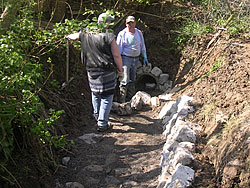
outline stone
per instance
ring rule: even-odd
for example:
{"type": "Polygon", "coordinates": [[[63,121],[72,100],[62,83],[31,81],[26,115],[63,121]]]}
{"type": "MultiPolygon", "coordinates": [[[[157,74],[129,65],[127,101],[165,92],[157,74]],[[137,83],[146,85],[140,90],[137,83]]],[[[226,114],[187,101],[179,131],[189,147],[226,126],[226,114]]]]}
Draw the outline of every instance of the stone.
{"type": "Polygon", "coordinates": [[[120,184],[120,181],[116,178],[112,176],[107,176],[105,179],[106,183],[108,184],[112,184],[116,185],[120,184]]]}
{"type": "Polygon", "coordinates": [[[163,119],[166,115],[170,115],[170,113],[169,113],[171,109],[176,108],[176,103],[173,101],[169,101],[171,102],[166,103],[161,110],[158,116],[159,119],[163,119]]]}
{"type": "Polygon", "coordinates": [[[147,65],[143,64],[143,71],[144,73],[148,73],[151,72],[152,68],[152,64],[150,63],[147,65]]]}
{"type": "Polygon", "coordinates": [[[196,142],[196,138],[195,133],[192,129],[187,126],[186,125],[182,126],[178,124],[175,124],[172,129],[170,135],[168,135],[167,139],[173,140],[171,139],[173,139],[177,141],[178,142],[189,142],[194,143],[196,142]]]}
{"type": "MultiPolygon", "coordinates": [[[[143,67],[139,67],[138,69],[137,67],[137,75],[140,75],[143,74],[143,67]]],[[[138,77],[139,76],[137,76],[137,77],[138,77]]]]}
{"type": "Polygon", "coordinates": [[[158,96],[160,100],[169,101],[173,100],[171,98],[172,95],[170,94],[163,94],[158,96]]]}
{"type": "Polygon", "coordinates": [[[155,88],[156,88],[156,84],[154,83],[145,83],[145,89],[151,89],[151,90],[155,88]]]}
{"type": "Polygon", "coordinates": [[[63,157],[62,160],[62,164],[66,166],[67,166],[69,161],[70,161],[70,157],[63,157]]]}
{"type": "Polygon", "coordinates": [[[77,137],[82,140],[86,143],[89,144],[93,144],[98,143],[93,139],[99,139],[103,136],[102,135],[93,133],[90,133],[86,134],[82,135],[84,136],[77,137]]]}
{"type": "Polygon", "coordinates": [[[179,146],[187,149],[191,152],[195,152],[195,144],[190,142],[181,142],[180,141],[179,146]]]}
{"type": "Polygon", "coordinates": [[[177,180],[180,182],[182,182],[182,184],[180,184],[184,187],[187,187],[191,185],[191,183],[189,182],[193,181],[194,177],[194,170],[189,167],[185,166],[181,164],[178,164],[175,170],[172,175],[171,179],[168,180],[166,184],[166,187],[168,187],[172,184],[177,180]]]}
{"type": "Polygon", "coordinates": [[[115,176],[119,176],[118,177],[128,172],[128,169],[126,168],[116,168],[118,169],[114,169],[114,172],[115,176]]]}
{"type": "Polygon", "coordinates": [[[116,163],[119,157],[117,155],[113,153],[112,153],[107,156],[106,157],[105,164],[106,166],[116,163]]]}
{"type": "Polygon", "coordinates": [[[231,179],[235,179],[233,178],[237,177],[238,171],[239,173],[242,169],[244,165],[237,159],[233,160],[235,161],[230,161],[225,167],[223,171],[223,178],[225,177],[231,179]]]}
{"type": "Polygon", "coordinates": [[[85,171],[98,172],[103,172],[103,170],[104,170],[102,166],[98,165],[91,165],[87,166],[82,170],[85,171]]]}
{"type": "Polygon", "coordinates": [[[122,103],[122,104],[115,102],[113,102],[111,110],[115,113],[117,113],[119,115],[128,115],[132,114],[131,102],[130,104],[130,102],[122,103]]]}
{"type": "Polygon", "coordinates": [[[139,91],[132,97],[131,102],[131,107],[136,109],[139,110],[141,109],[143,105],[151,105],[151,97],[148,93],[141,91],[139,91]]]}
{"type": "Polygon", "coordinates": [[[159,79],[159,84],[164,85],[162,84],[167,83],[169,76],[170,75],[166,74],[162,73],[164,74],[160,74],[159,79]]]}
{"type": "Polygon", "coordinates": [[[85,178],[84,176],[84,180],[88,186],[86,187],[97,187],[99,185],[100,181],[100,180],[95,178],[86,176],[85,178]]]}
{"type": "Polygon", "coordinates": [[[160,106],[160,101],[158,97],[152,97],[151,100],[151,104],[152,108],[154,108],[160,106]]]}
{"type": "Polygon", "coordinates": [[[158,77],[162,74],[162,70],[160,68],[156,67],[154,67],[151,71],[151,72],[154,76],[158,77]]]}
{"type": "Polygon", "coordinates": [[[66,188],[83,188],[85,187],[81,184],[77,182],[67,182],[66,184],[66,188]]]}
{"type": "Polygon", "coordinates": [[[132,97],[131,102],[131,107],[137,110],[141,110],[143,105],[143,101],[142,101],[140,96],[136,96],[136,95],[132,97]]]}
{"type": "Polygon", "coordinates": [[[186,149],[182,147],[178,147],[180,146],[176,147],[175,151],[174,152],[174,156],[172,160],[170,162],[171,165],[175,167],[176,167],[177,164],[187,165],[191,164],[191,163],[194,159],[193,155],[186,149]]]}

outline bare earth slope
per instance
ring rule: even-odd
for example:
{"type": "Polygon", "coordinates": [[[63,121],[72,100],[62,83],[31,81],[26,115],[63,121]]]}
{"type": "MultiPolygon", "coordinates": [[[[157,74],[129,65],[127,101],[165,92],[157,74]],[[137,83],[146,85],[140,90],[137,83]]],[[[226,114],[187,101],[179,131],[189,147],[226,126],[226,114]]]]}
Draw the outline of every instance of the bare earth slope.
{"type": "MultiPolygon", "coordinates": [[[[192,187],[249,187],[249,164],[250,160],[249,149],[249,118],[250,113],[249,104],[249,92],[250,58],[248,53],[250,49],[249,41],[245,39],[233,40],[234,39],[227,40],[221,36],[218,42],[208,49],[205,48],[209,40],[202,41],[198,44],[185,48],[189,53],[188,57],[183,56],[181,62],[179,71],[176,80],[175,88],[179,91],[173,94],[173,100],[184,94],[194,97],[195,101],[194,104],[196,111],[189,116],[189,120],[203,127],[203,130],[197,134],[196,152],[194,153],[195,159],[193,163],[193,168],[195,171],[195,178],[192,187]]],[[[95,123],[92,119],[83,117],[82,121],[85,126],[78,125],[78,130],[74,129],[74,134],[70,135],[75,142],[75,144],[70,152],[61,157],[69,156],[70,160],[68,164],[57,169],[54,178],[54,187],[64,187],[66,182],[78,182],[87,187],[156,187],[158,178],[161,172],[159,164],[164,141],[161,134],[163,132],[161,122],[156,117],[162,107],[153,110],[149,108],[142,111],[135,111],[131,116],[118,116],[114,114],[111,115],[111,121],[114,125],[113,130],[92,139],[97,143],[88,144],[79,138],[85,134],[96,134],[95,127],[95,123]]]]}
{"type": "Polygon", "coordinates": [[[209,40],[201,42],[196,46],[189,47],[186,49],[193,58],[193,62],[189,62],[184,56],[183,60],[186,64],[181,64],[182,68],[178,74],[176,85],[181,90],[175,95],[177,96],[184,93],[190,96],[193,96],[196,101],[196,112],[190,118],[194,122],[202,126],[203,130],[200,134],[200,139],[197,143],[196,168],[197,166],[196,177],[194,187],[216,187],[220,186],[225,187],[250,187],[249,163],[250,161],[249,145],[250,127],[249,117],[250,111],[249,103],[250,99],[250,82],[249,78],[250,72],[250,57],[249,53],[250,47],[249,39],[227,39],[222,35],[217,42],[210,48],[206,49],[209,40]],[[211,172],[211,167],[215,167],[215,172],[211,172]],[[208,176],[211,181],[206,181],[208,176]]]}

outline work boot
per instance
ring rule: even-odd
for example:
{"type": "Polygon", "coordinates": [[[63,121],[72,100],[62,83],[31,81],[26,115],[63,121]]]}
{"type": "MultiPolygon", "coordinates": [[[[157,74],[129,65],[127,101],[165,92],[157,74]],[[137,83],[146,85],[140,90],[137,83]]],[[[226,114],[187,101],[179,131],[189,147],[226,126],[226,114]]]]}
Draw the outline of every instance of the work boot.
{"type": "Polygon", "coordinates": [[[126,102],[127,88],[125,87],[120,87],[120,98],[119,102],[121,103],[125,103],[126,102]]]}
{"type": "Polygon", "coordinates": [[[130,84],[127,90],[127,97],[129,101],[133,96],[134,96],[136,91],[135,90],[135,85],[134,84],[130,84]]]}

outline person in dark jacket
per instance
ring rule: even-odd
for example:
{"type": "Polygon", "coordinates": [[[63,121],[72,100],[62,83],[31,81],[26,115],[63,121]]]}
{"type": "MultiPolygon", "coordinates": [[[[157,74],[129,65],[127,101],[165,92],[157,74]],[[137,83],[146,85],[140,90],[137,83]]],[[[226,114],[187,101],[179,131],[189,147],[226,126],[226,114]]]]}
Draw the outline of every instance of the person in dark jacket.
{"type": "MultiPolygon", "coordinates": [[[[123,77],[123,73],[122,60],[116,41],[116,36],[112,33],[108,32],[108,30],[99,32],[95,30],[87,29],[83,32],[80,32],[67,35],[66,38],[70,40],[76,40],[80,39],[81,43],[81,56],[82,60],[85,64],[87,72],[89,84],[91,90],[93,110],[93,114],[97,122],[97,130],[101,132],[107,130],[111,127],[108,122],[110,111],[112,106],[113,98],[117,80],[117,76],[121,80],[123,77]]],[[[101,13],[98,18],[98,24],[106,24],[114,20],[114,18],[106,13],[101,13]]]]}

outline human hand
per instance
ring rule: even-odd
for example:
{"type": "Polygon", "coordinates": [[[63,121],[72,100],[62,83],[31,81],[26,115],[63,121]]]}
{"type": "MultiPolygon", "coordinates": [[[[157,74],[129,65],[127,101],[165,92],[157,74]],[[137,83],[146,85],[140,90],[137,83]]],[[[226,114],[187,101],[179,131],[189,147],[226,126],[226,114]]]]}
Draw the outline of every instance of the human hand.
{"type": "Polygon", "coordinates": [[[65,38],[69,40],[75,40],[79,39],[79,33],[72,33],[74,34],[65,35],[65,38]]]}
{"type": "Polygon", "coordinates": [[[121,82],[123,80],[124,76],[124,72],[118,72],[117,76],[119,81],[121,82]]]}

